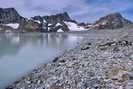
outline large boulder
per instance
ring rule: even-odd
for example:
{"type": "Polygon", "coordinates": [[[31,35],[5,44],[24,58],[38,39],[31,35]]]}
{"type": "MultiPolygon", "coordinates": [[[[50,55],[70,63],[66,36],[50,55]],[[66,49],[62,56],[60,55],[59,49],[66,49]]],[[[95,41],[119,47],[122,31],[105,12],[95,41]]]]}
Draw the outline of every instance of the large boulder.
{"type": "Polygon", "coordinates": [[[4,24],[13,23],[19,23],[25,20],[25,18],[19,15],[17,11],[13,8],[0,8],[0,24],[4,24]]]}
{"type": "Polygon", "coordinates": [[[132,22],[126,19],[119,13],[114,13],[110,14],[101,18],[94,23],[94,26],[98,28],[99,29],[114,29],[121,28],[130,24],[132,24],[132,22]]]}

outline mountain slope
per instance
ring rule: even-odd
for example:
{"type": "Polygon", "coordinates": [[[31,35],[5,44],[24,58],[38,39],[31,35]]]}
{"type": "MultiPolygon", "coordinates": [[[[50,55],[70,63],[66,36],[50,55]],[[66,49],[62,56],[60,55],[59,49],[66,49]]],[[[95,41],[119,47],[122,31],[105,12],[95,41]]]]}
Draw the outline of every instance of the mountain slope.
{"type": "Polygon", "coordinates": [[[79,31],[84,30],[83,27],[79,26],[78,25],[78,24],[75,20],[71,19],[67,12],[59,14],[48,16],[36,16],[31,18],[32,20],[42,25],[43,32],[62,32],[75,31],[79,31]]]}
{"type": "Polygon", "coordinates": [[[30,19],[23,17],[13,8],[0,8],[0,25],[1,31],[6,30],[4,32],[35,32],[61,32],[78,31],[83,31],[91,29],[89,28],[96,29],[116,29],[125,27],[130,26],[130,28],[132,27],[131,25],[133,24],[132,22],[126,19],[119,13],[113,13],[106,16],[102,17],[93,24],[91,24],[79,23],[71,18],[67,12],[62,13],[53,15],[45,16],[35,16],[30,18],[30,19]],[[7,29],[4,28],[8,28],[8,30],[8,31],[6,31],[7,29]],[[9,26],[10,27],[10,31],[9,30],[9,26]]]}
{"type": "Polygon", "coordinates": [[[101,18],[94,23],[94,26],[98,28],[99,29],[112,29],[123,28],[123,27],[128,25],[131,24],[132,24],[132,22],[126,19],[119,13],[114,13],[110,14],[101,18]]]}

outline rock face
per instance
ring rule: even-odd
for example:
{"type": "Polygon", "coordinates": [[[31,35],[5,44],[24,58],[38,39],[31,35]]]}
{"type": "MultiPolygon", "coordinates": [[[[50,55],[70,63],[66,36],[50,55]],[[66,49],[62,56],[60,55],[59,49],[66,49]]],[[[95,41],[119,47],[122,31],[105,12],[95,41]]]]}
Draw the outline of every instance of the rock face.
{"type": "Polygon", "coordinates": [[[23,17],[19,15],[17,11],[13,8],[4,8],[6,9],[0,8],[0,24],[4,24],[13,23],[19,23],[23,21],[25,19],[23,17]]]}
{"type": "Polygon", "coordinates": [[[114,14],[110,14],[106,16],[101,18],[95,22],[94,26],[98,28],[99,29],[114,29],[121,28],[130,24],[132,24],[132,22],[126,19],[119,13],[112,13],[114,14]]]}
{"type": "Polygon", "coordinates": [[[65,12],[66,13],[59,14],[48,16],[36,16],[31,18],[32,20],[40,24],[41,24],[41,26],[43,30],[41,31],[46,32],[58,32],[56,31],[61,30],[65,32],[70,31],[70,30],[66,24],[64,23],[67,22],[71,22],[76,23],[76,21],[72,20],[69,15],[65,12]]]}
{"type": "Polygon", "coordinates": [[[44,16],[43,18],[49,23],[54,23],[66,21],[73,21],[70,17],[66,11],[65,13],[59,14],[48,16],[44,16]]]}

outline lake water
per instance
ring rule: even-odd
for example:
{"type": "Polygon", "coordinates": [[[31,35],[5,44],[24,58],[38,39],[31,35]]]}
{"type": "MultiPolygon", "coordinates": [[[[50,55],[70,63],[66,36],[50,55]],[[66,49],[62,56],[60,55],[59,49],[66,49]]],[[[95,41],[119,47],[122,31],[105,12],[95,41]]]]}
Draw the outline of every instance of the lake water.
{"type": "Polygon", "coordinates": [[[0,89],[2,89],[6,86],[10,84],[16,80],[20,78],[40,64],[45,63],[47,63],[53,60],[54,58],[55,57],[60,55],[64,53],[65,51],[75,47],[77,44],[77,43],[81,41],[83,37],[82,35],[71,34],[55,33],[49,33],[45,34],[39,33],[27,33],[23,34],[11,33],[2,34],[1,32],[0,37],[0,89]]]}

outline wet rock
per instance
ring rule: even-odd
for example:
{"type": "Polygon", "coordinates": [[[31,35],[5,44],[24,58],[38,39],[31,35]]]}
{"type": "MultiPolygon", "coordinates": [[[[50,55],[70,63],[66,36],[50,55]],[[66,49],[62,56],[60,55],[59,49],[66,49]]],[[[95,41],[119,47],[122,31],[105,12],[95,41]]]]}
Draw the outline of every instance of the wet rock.
{"type": "Polygon", "coordinates": [[[53,62],[57,62],[59,58],[60,57],[55,57],[53,61],[53,62]]]}
{"type": "Polygon", "coordinates": [[[91,43],[88,43],[82,47],[81,46],[81,50],[86,50],[90,48],[91,47],[91,43]]]}
{"type": "Polygon", "coordinates": [[[65,60],[59,60],[60,63],[65,63],[67,61],[65,60]]]}

